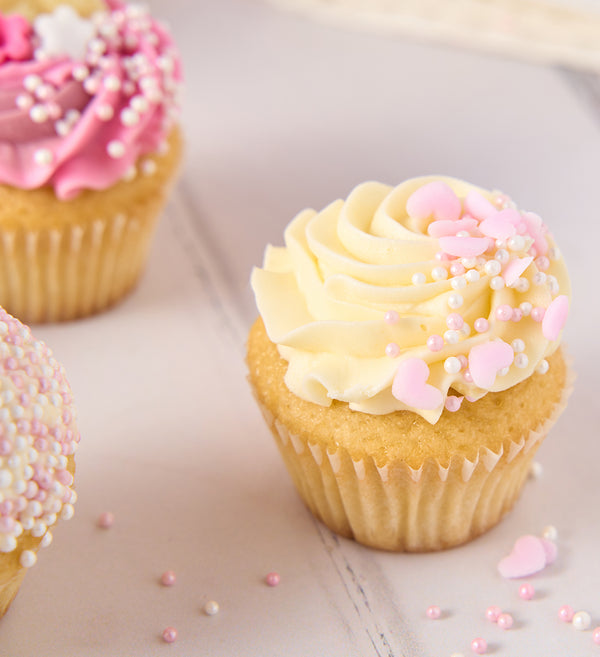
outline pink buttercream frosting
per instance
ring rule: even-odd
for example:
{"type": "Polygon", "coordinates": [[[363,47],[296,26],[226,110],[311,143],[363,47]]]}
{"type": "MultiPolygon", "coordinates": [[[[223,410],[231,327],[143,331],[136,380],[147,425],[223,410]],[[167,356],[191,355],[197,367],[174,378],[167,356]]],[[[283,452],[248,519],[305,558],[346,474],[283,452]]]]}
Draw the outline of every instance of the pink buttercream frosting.
{"type": "Polygon", "coordinates": [[[88,20],[77,17],[71,8],[60,7],[52,14],[39,16],[30,27],[22,17],[0,17],[0,182],[23,189],[31,189],[51,185],[59,199],[69,200],[85,189],[103,190],[132,175],[138,157],[161,151],[178,115],[178,98],[181,80],[180,60],[168,32],[141,7],[110,1],[107,9],[88,20]],[[52,40],[54,29],[83,34],[86,40],[79,57],[56,51],[61,37],[52,40]]]}

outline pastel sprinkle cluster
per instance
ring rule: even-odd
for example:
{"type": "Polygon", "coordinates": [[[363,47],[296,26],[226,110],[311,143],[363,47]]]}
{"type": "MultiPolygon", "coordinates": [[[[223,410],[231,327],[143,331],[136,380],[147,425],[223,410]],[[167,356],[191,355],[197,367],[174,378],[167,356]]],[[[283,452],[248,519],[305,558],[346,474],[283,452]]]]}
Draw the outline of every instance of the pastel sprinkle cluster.
{"type": "MultiPolygon", "coordinates": [[[[426,232],[440,243],[435,265],[430,272],[415,272],[412,277],[412,284],[418,286],[449,280],[452,289],[446,295],[447,314],[445,318],[446,330],[443,335],[435,334],[428,336],[426,345],[430,352],[439,352],[448,345],[455,345],[472,335],[488,334],[489,339],[472,344],[466,354],[450,356],[443,361],[444,370],[451,375],[461,374],[465,382],[487,391],[495,385],[496,377],[507,374],[511,366],[522,369],[529,367],[526,342],[520,338],[513,339],[510,344],[494,336],[494,323],[517,322],[527,319],[539,324],[543,338],[549,341],[557,340],[566,321],[569,308],[569,296],[562,294],[557,277],[546,273],[552,262],[560,257],[557,249],[549,246],[547,228],[537,214],[516,210],[506,196],[499,194],[493,203],[477,191],[472,189],[462,201],[444,181],[434,181],[422,186],[407,199],[406,208],[408,215],[416,220],[429,221],[426,232]],[[470,325],[461,311],[466,303],[462,292],[470,285],[479,284],[486,279],[493,293],[511,287],[517,292],[527,292],[531,284],[544,287],[549,291],[551,300],[547,306],[534,306],[527,300],[513,307],[505,302],[493,305],[488,316],[476,318],[470,325]],[[536,268],[531,280],[523,275],[533,263],[536,268]]],[[[451,395],[446,398],[441,390],[427,383],[430,372],[425,360],[416,357],[403,360],[399,365],[393,382],[392,393],[397,399],[414,408],[432,410],[444,404],[447,410],[454,412],[460,408],[463,398],[451,395]]],[[[393,359],[401,354],[401,345],[392,341],[384,350],[393,359]]],[[[400,318],[396,311],[388,311],[383,318],[388,325],[395,325],[400,318]]],[[[548,371],[548,363],[544,358],[536,368],[541,374],[548,371]]]]}
{"type": "MultiPolygon", "coordinates": [[[[17,549],[19,536],[28,531],[32,537],[42,537],[41,546],[49,545],[52,539],[49,529],[57,522],[58,518],[69,519],[73,516],[76,494],[72,487],[74,478],[68,468],[70,457],[75,453],[80,436],[76,426],[70,387],[66,379],[64,370],[44,343],[33,338],[29,329],[0,308],[0,552],[9,553],[17,549]]],[[[30,567],[37,561],[33,550],[23,550],[19,557],[22,567],[30,567]]]]}

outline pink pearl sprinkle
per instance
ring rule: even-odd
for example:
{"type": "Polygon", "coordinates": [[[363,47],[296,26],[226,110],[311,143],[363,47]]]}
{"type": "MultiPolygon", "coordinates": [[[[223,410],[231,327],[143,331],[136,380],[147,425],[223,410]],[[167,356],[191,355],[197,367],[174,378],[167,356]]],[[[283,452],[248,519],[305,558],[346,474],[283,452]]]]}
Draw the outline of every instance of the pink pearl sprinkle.
{"type": "Polygon", "coordinates": [[[432,605],[427,608],[426,613],[426,614],[429,619],[436,620],[440,618],[441,616],[441,611],[440,607],[436,605],[432,605]]]}
{"type": "MultiPolygon", "coordinates": [[[[473,382],[473,378],[471,373],[469,369],[466,369],[463,373],[463,377],[466,383],[471,383],[473,382]]],[[[475,400],[470,400],[473,401],[475,400]]]]}
{"type": "Polygon", "coordinates": [[[482,638],[475,638],[471,643],[471,648],[474,653],[479,654],[484,654],[487,650],[487,642],[482,638]]]}
{"type": "Polygon", "coordinates": [[[594,629],[592,635],[593,642],[598,645],[600,645],[600,626],[594,629]]]}
{"type": "Polygon", "coordinates": [[[386,346],[385,351],[386,355],[391,358],[394,358],[398,356],[400,352],[400,348],[398,344],[391,342],[386,346]]]}
{"type": "Polygon", "coordinates": [[[446,318],[446,324],[449,329],[458,330],[462,328],[464,324],[463,317],[458,313],[450,313],[446,318]]]}
{"type": "Polygon", "coordinates": [[[474,328],[476,332],[481,333],[486,332],[489,328],[489,323],[487,319],[483,318],[479,318],[475,320],[474,324],[474,328]]]}
{"type": "Polygon", "coordinates": [[[176,581],[176,576],[174,572],[169,570],[161,574],[160,582],[163,586],[170,587],[174,585],[176,581]]]}
{"type": "Polygon", "coordinates": [[[518,322],[522,319],[523,315],[523,314],[520,308],[514,308],[512,312],[512,315],[511,320],[514,322],[518,322]]]}
{"type": "Polygon", "coordinates": [[[277,586],[280,582],[280,575],[276,572],[271,572],[266,575],[265,580],[266,584],[269,586],[273,587],[277,586]]]}
{"type": "Polygon", "coordinates": [[[97,523],[100,528],[107,529],[112,527],[114,523],[115,518],[113,513],[108,511],[104,511],[106,512],[101,513],[98,519],[98,523],[97,523]]]}
{"type": "Polygon", "coordinates": [[[444,344],[443,338],[439,335],[435,334],[428,338],[427,342],[427,346],[431,352],[438,352],[443,348],[444,344]]]}
{"type": "Polygon", "coordinates": [[[533,320],[537,322],[541,322],[543,320],[545,313],[545,308],[539,306],[532,308],[530,315],[533,320]]]}
{"type": "Polygon", "coordinates": [[[524,600],[531,600],[535,594],[535,590],[532,584],[528,583],[524,583],[519,588],[519,597],[524,600]]]}
{"type": "Polygon", "coordinates": [[[458,397],[451,395],[446,398],[445,404],[445,408],[450,412],[456,412],[460,409],[462,402],[463,397],[458,397]]]}
{"type": "Polygon", "coordinates": [[[510,614],[506,613],[502,613],[498,618],[497,623],[500,628],[506,630],[510,629],[514,624],[513,618],[510,614]]]}
{"type": "Polygon", "coordinates": [[[11,453],[12,449],[12,447],[11,442],[6,439],[0,439],[0,455],[7,455],[11,453]]]}
{"type": "Polygon", "coordinates": [[[572,621],[574,615],[574,611],[572,607],[568,605],[563,605],[565,606],[561,606],[558,612],[559,619],[564,622],[568,623],[572,621]]]}
{"type": "Polygon", "coordinates": [[[396,324],[399,320],[399,313],[393,310],[390,310],[385,313],[384,318],[385,323],[392,325],[396,324]]]}
{"type": "Polygon", "coordinates": [[[496,622],[502,613],[500,607],[496,606],[491,606],[486,609],[486,618],[492,622],[496,622]]]}
{"type": "Polygon", "coordinates": [[[454,262],[450,267],[450,274],[453,276],[459,276],[465,273],[465,267],[459,262],[454,262]]]}
{"type": "Polygon", "coordinates": [[[496,318],[501,321],[508,321],[512,318],[513,312],[512,307],[507,304],[503,304],[498,306],[495,313],[496,318]]]}
{"type": "Polygon", "coordinates": [[[167,643],[172,643],[176,641],[177,637],[177,630],[173,627],[168,627],[163,630],[162,636],[163,640],[167,643]]]}

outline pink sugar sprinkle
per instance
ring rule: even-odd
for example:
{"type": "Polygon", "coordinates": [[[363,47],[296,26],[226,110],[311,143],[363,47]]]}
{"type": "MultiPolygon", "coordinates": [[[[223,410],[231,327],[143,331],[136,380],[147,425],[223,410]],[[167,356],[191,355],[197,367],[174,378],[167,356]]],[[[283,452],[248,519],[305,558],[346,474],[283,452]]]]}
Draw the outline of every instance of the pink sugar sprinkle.
{"type": "Polygon", "coordinates": [[[446,324],[449,329],[460,330],[464,325],[464,321],[462,316],[458,313],[450,313],[446,318],[446,324]]]}
{"type": "Polygon", "coordinates": [[[501,321],[508,321],[512,318],[513,312],[512,307],[507,304],[503,304],[498,306],[495,313],[496,318],[501,321]]]}
{"type": "Polygon", "coordinates": [[[436,620],[440,618],[441,616],[441,611],[440,607],[436,605],[431,605],[433,606],[428,607],[426,611],[426,614],[428,618],[432,620],[436,620]]]}
{"type": "Polygon", "coordinates": [[[483,318],[479,318],[475,320],[474,324],[474,328],[476,332],[481,333],[486,332],[489,328],[489,323],[487,319],[483,318]]]}
{"type": "Polygon", "coordinates": [[[491,606],[486,609],[486,618],[492,622],[496,622],[502,613],[500,607],[496,606],[491,606]]]}
{"type": "Polygon", "coordinates": [[[502,613],[498,618],[497,623],[500,628],[506,630],[510,629],[513,626],[514,622],[513,618],[510,614],[506,613],[502,613]]]}
{"type": "Polygon", "coordinates": [[[162,573],[160,580],[161,584],[166,587],[170,587],[174,585],[176,581],[176,576],[174,571],[169,570],[162,573]]]}
{"type": "Polygon", "coordinates": [[[529,583],[524,583],[519,588],[519,597],[524,600],[530,600],[534,598],[535,592],[533,585],[529,583]]]}
{"type": "Polygon", "coordinates": [[[390,310],[385,313],[384,318],[385,323],[392,325],[396,324],[399,320],[399,313],[393,310],[390,310]]]}
{"type": "Polygon", "coordinates": [[[522,318],[523,314],[520,308],[514,308],[512,312],[511,321],[515,322],[519,322],[522,318]]]}
{"type": "Polygon", "coordinates": [[[6,439],[0,439],[0,455],[6,455],[10,454],[12,450],[12,446],[10,442],[6,439]]]}
{"type": "Polygon", "coordinates": [[[574,615],[574,611],[572,607],[568,605],[564,605],[560,607],[558,613],[559,619],[564,622],[568,623],[572,621],[574,615]]]}
{"type": "Polygon", "coordinates": [[[106,512],[101,513],[98,519],[97,523],[100,528],[107,529],[112,527],[114,523],[115,518],[113,513],[109,511],[104,511],[106,512]]]}
{"type": "Polygon", "coordinates": [[[427,346],[430,351],[435,352],[439,351],[443,348],[444,344],[443,338],[439,335],[434,334],[429,337],[427,341],[427,346]]]}
{"type": "Polygon", "coordinates": [[[594,629],[592,634],[592,638],[593,642],[597,645],[600,645],[600,626],[594,629]]]}
{"type": "Polygon", "coordinates": [[[165,628],[162,634],[163,640],[167,643],[172,643],[176,641],[177,637],[177,631],[174,627],[168,626],[170,627],[165,628]]]}
{"type": "Polygon", "coordinates": [[[537,322],[541,322],[543,320],[545,313],[545,308],[539,306],[532,308],[530,315],[533,320],[537,322]]]}
{"type": "Polygon", "coordinates": [[[276,572],[271,572],[266,575],[265,580],[266,584],[271,587],[273,587],[277,586],[280,582],[280,575],[276,572]]]}
{"type": "Polygon", "coordinates": [[[474,653],[479,654],[484,654],[487,650],[487,642],[482,638],[475,638],[471,643],[471,648],[474,653]]]}

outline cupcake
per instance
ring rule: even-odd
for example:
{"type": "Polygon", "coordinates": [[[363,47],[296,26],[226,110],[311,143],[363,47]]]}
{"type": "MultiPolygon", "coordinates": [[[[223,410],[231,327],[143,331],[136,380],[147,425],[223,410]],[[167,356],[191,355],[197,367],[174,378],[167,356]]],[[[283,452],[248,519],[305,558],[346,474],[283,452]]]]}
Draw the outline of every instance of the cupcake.
{"type": "Polygon", "coordinates": [[[375,548],[406,551],[440,550],[466,542],[494,526],[514,504],[527,477],[534,454],[564,406],[570,387],[569,369],[559,344],[569,305],[570,285],[565,265],[551,235],[538,214],[519,210],[505,194],[490,192],[453,178],[427,177],[409,180],[394,188],[372,181],[356,187],[346,200],[337,200],[319,212],[304,210],[286,227],[284,247],[267,247],[263,267],[254,269],[251,280],[260,316],[251,329],[246,350],[250,384],[295,485],[308,508],[333,531],[375,548]]]}
{"type": "Polygon", "coordinates": [[[62,4],[42,0],[36,3],[0,2],[2,41],[0,45],[0,261],[0,304],[26,323],[67,320],[96,313],[116,303],[134,287],[144,267],[157,219],[163,208],[181,158],[182,140],[177,124],[181,75],[179,58],[169,33],[139,5],[128,6],[116,0],[62,4]],[[24,5],[35,18],[7,12],[24,5]]]}
{"type": "Polygon", "coordinates": [[[69,519],[73,516],[76,494],[73,489],[74,455],[79,440],[70,388],[61,365],[55,359],[47,346],[33,337],[29,329],[0,308],[0,616],[4,615],[17,592],[28,569],[36,563],[38,549],[49,545],[52,540],[51,529],[58,519],[69,519]]]}

